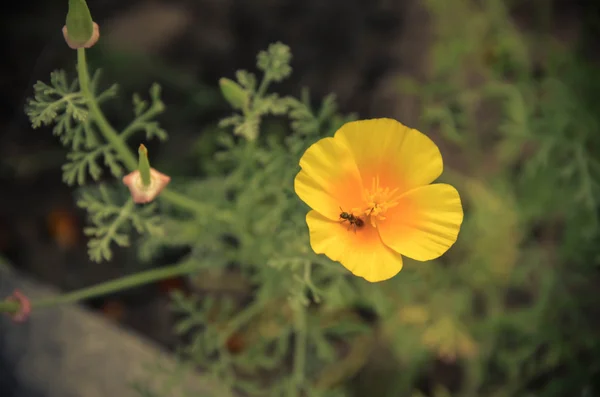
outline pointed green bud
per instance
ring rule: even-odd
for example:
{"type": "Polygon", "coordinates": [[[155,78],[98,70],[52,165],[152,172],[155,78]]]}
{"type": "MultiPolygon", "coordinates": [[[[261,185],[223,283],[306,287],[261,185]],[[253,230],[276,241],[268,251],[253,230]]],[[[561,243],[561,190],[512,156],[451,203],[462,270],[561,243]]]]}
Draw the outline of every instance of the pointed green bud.
{"type": "Polygon", "coordinates": [[[220,88],[222,93],[224,97],[231,106],[235,109],[241,109],[247,104],[248,100],[248,92],[243,89],[242,87],[232,80],[225,78],[221,78],[219,81],[220,88]]]}
{"type": "Polygon", "coordinates": [[[148,158],[148,152],[145,146],[141,144],[138,151],[139,159],[138,169],[123,177],[123,183],[128,186],[134,203],[147,203],[153,201],[168,184],[171,178],[167,175],[161,173],[151,167],[148,158]]]}
{"type": "Polygon", "coordinates": [[[68,33],[68,37],[71,42],[75,44],[82,45],[86,43],[92,38],[94,31],[93,21],[88,7],[85,0],[69,0],[69,5],[66,20],[66,26],[68,33]]]}
{"type": "Polygon", "coordinates": [[[150,168],[150,164],[148,158],[148,152],[146,147],[141,143],[138,151],[139,157],[139,162],[138,169],[140,173],[143,186],[148,187],[151,183],[150,168]]]}

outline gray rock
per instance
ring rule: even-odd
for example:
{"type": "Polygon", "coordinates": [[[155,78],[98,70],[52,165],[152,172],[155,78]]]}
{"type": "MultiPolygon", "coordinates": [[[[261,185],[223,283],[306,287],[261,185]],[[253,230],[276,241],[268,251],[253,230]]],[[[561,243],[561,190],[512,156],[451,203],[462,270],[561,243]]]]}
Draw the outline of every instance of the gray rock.
{"type": "MultiPolygon", "coordinates": [[[[0,397],[141,397],[132,385],[137,382],[141,383],[157,397],[183,396],[182,391],[162,390],[168,380],[168,373],[173,371],[177,366],[173,357],[152,343],[99,317],[75,305],[63,305],[58,307],[34,311],[27,322],[18,325],[5,315],[0,316],[0,397]],[[152,372],[148,367],[159,365],[168,371],[152,372]]],[[[57,291],[34,282],[5,267],[0,267],[0,297],[10,296],[16,287],[33,300],[54,295],[57,291]]],[[[188,390],[190,396],[207,397],[222,397],[227,396],[213,383],[201,375],[192,372],[176,383],[188,390]]]]}

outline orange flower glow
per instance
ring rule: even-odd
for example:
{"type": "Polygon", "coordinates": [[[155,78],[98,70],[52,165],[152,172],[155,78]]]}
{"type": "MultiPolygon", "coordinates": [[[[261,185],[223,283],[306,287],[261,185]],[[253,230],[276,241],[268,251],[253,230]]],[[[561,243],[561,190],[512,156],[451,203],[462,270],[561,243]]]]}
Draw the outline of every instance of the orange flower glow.
{"type": "Polygon", "coordinates": [[[309,147],[300,160],[301,170],[295,178],[295,192],[311,209],[306,218],[310,234],[310,243],[314,251],[340,263],[354,274],[372,282],[383,281],[396,275],[403,267],[402,255],[420,261],[432,260],[444,254],[457,240],[463,217],[463,210],[459,194],[455,188],[446,184],[431,184],[442,174],[443,164],[439,149],[427,136],[392,119],[373,119],[346,123],[332,137],[324,138],[309,147]]]}

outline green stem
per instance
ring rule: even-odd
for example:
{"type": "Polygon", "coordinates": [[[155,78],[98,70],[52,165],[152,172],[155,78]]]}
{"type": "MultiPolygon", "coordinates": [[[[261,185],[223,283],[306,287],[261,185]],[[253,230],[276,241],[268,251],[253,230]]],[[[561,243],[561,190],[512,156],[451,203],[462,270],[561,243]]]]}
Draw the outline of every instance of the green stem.
{"type": "Polygon", "coordinates": [[[220,345],[224,345],[229,337],[232,335],[256,316],[262,312],[264,308],[264,304],[260,302],[254,302],[253,304],[245,309],[230,320],[228,322],[225,329],[220,332],[220,345]]]}
{"type": "Polygon", "coordinates": [[[110,124],[101,110],[93,94],[90,89],[90,82],[89,73],[87,65],[85,49],[81,48],[76,51],[78,59],[77,66],[79,82],[82,92],[87,101],[90,114],[107,141],[117,153],[127,168],[131,171],[137,169],[137,159],[125,144],[115,129],[110,124]]]}
{"type": "MultiPolygon", "coordinates": [[[[187,265],[176,265],[167,267],[145,271],[121,278],[71,292],[55,297],[31,301],[31,306],[32,310],[52,307],[62,304],[72,303],[108,294],[130,288],[135,287],[189,273],[191,268],[187,265]]],[[[14,313],[19,310],[19,303],[11,301],[0,302],[0,312],[14,313]]]]}
{"type": "Polygon", "coordinates": [[[266,92],[271,81],[270,77],[267,75],[265,75],[262,80],[256,93],[255,97],[260,98],[262,98],[266,92]]]}
{"type": "Polygon", "coordinates": [[[312,292],[314,300],[317,304],[321,302],[321,297],[322,291],[313,283],[311,275],[312,271],[312,267],[310,263],[313,262],[309,262],[305,264],[303,281],[310,291],[312,292]]]}
{"type": "MultiPolygon", "coordinates": [[[[307,346],[307,328],[306,307],[303,305],[302,300],[303,296],[298,296],[295,301],[293,306],[294,314],[294,326],[296,335],[295,340],[294,349],[293,366],[292,381],[290,385],[290,396],[298,396],[301,389],[305,381],[306,354],[307,346]]],[[[310,279],[311,265],[307,263],[304,268],[304,275],[310,279]]],[[[305,292],[301,288],[298,293],[302,294],[305,292]]]]}
{"type": "Polygon", "coordinates": [[[207,209],[205,205],[185,195],[171,190],[166,189],[161,192],[160,198],[164,199],[177,207],[189,210],[195,213],[201,213],[206,214],[207,209]]]}
{"type": "MultiPolygon", "coordinates": [[[[31,309],[46,308],[66,303],[71,303],[115,292],[183,274],[189,273],[189,266],[175,265],[174,266],[146,271],[65,294],[53,298],[43,299],[31,302],[31,309]]],[[[123,138],[111,125],[102,112],[95,97],[90,88],[90,80],[86,57],[85,48],[77,49],[77,66],[78,76],[81,92],[88,105],[89,115],[107,141],[117,153],[130,172],[138,169],[138,159],[127,146],[123,138]]],[[[166,190],[162,192],[162,198],[177,206],[195,213],[207,213],[207,207],[186,196],[176,192],[166,190]]],[[[0,312],[15,313],[20,309],[20,303],[12,300],[5,300],[0,303],[0,312]]],[[[128,135],[139,126],[134,123],[124,130],[128,135]]],[[[133,206],[133,202],[129,201],[126,210],[133,206]]],[[[229,219],[228,214],[223,214],[224,221],[229,219]]],[[[152,112],[148,111],[145,116],[149,117],[152,112]]]]}
{"type": "Polygon", "coordinates": [[[18,302],[10,300],[5,300],[1,302],[0,303],[0,313],[5,313],[14,314],[19,310],[20,306],[18,302]]]}
{"type": "MultiPolygon", "coordinates": [[[[266,92],[271,81],[270,77],[267,75],[265,75],[262,80],[257,90],[254,95],[254,101],[263,97],[266,92]]],[[[253,104],[250,104],[247,100],[242,109],[243,114],[246,119],[252,118],[256,112],[253,104]]]]}
{"type": "MultiPolygon", "coordinates": [[[[75,302],[103,295],[190,272],[188,266],[176,265],[170,267],[146,271],[65,294],[52,298],[34,301],[30,304],[32,309],[51,307],[59,304],[75,302]]],[[[94,121],[106,140],[117,153],[127,168],[131,171],[138,169],[138,161],[133,153],[127,146],[123,138],[111,125],[102,112],[90,88],[90,79],[87,65],[85,49],[77,49],[77,67],[79,82],[82,94],[88,105],[90,117],[94,121]]],[[[206,207],[190,198],[175,192],[164,191],[161,196],[175,205],[197,213],[201,212],[206,213],[206,207]]],[[[20,303],[10,300],[0,301],[0,312],[16,313],[20,308],[20,303]]],[[[129,133],[135,129],[137,125],[133,124],[124,131],[129,133]]],[[[133,206],[133,202],[129,201],[124,211],[130,210],[133,206]]]]}
{"type": "Polygon", "coordinates": [[[303,385],[304,383],[307,342],[306,317],[306,311],[302,304],[298,301],[296,309],[295,307],[294,319],[296,331],[296,338],[294,348],[293,381],[291,386],[292,390],[290,395],[295,396],[303,385]]]}
{"type": "MultiPolygon", "coordinates": [[[[116,130],[112,127],[100,108],[90,89],[90,82],[89,73],[87,65],[85,49],[82,48],[77,50],[78,61],[77,66],[79,82],[82,93],[87,102],[89,107],[90,115],[96,123],[99,129],[106,140],[114,149],[130,172],[137,169],[138,163],[136,157],[127,146],[123,138],[123,134],[119,135],[116,130]]],[[[206,207],[183,194],[166,189],[161,192],[160,197],[179,207],[194,213],[206,213],[206,207]]],[[[134,123],[125,129],[127,135],[131,134],[138,125],[134,123]]]]}

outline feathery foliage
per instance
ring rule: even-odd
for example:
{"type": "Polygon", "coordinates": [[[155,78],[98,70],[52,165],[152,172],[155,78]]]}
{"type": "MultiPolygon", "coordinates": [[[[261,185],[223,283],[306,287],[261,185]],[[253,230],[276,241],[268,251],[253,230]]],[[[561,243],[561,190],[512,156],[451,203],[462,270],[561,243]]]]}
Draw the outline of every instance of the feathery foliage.
{"type": "MultiPolygon", "coordinates": [[[[246,396],[407,396],[594,395],[600,393],[600,351],[597,302],[592,299],[598,276],[600,169],[599,107],[600,72],[572,51],[546,40],[533,43],[544,48],[547,58],[541,66],[531,56],[531,40],[513,24],[505,1],[427,0],[435,31],[430,72],[424,83],[404,75],[398,83],[400,94],[414,97],[422,109],[420,130],[437,134],[447,148],[445,178],[460,190],[466,214],[458,243],[443,259],[425,263],[407,263],[400,276],[376,285],[350,276],[342,267],[311,251],[305,219],[307,208],[294,195],[293,184],[301,154],[320,137],[330,136],[354,115],[341,115],[332,94],[315,107],[306,88],[299,98],[273,93],[273,85],[291,76],[291,51],[280,42],[257,54],[257,73],[239,70],[233,80],[221,79],[222,90],[234,113],[210,131],[211,151],[202,146],[197,153],[204,177],[174,180],[173,187],[193,203],[193,212],[170,206],[137,206],[125,196],[123,189],[106,182],[80,190],[78,205],[89,212],[90,257],[95,261],[110,260],[113,246],[129,246],[132,230],[142,236],[136,248],[141,260],[151,262],[168,248],[187,248],[177,264],[187,267],[196,295],[173,294],[173,308],[179,319],[174,330],[181,338],[180,364],[160,396],[181,388],[181,373],[201,369],[222,386],[213,396],[241,393],[246,396]],[[441,366],[454,373],[450,382],[434,371],[441,366]],[[354,376],[369,373],[375,366],[378,376],[354,376]],[[425,378],[427,393],[420,386],[425,378]]],[[[134,121],[112,136],[96,107],[116,95],[116,86],[100,92],[98,72],[91,78],[89,95],[62,72],[54,72],[50,84],[38,82],[26,109],[34,128],[50,125],[70,152],[63,170],[66,184],[81,186],[106,176],[121,177],[128,162],[116,143],[126,143],[136,132],[164,141],[168,136],[154,119],[165,110],[157,84],[151,87],[149,101],[133,96],[134,121]]],[[[158,395],[140,385],[135,386],[142,396],[158,395]]]]}

